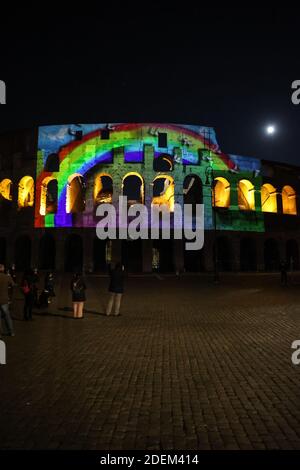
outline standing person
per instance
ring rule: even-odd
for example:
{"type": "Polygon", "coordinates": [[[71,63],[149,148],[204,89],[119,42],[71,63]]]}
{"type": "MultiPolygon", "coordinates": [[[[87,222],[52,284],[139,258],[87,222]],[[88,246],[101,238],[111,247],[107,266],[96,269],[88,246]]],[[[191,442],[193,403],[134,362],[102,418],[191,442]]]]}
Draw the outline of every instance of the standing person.
{"type": "Polygon", "coordinates": [[[39,278],[38,269],[36,268],[34,268],[32,276],[32,282],[33,298],[33,302],[36,307],[38,304],[38,290],[39,278]]]}
{"type": "Polygon", "coordinates": [[[52,272],[48,272],[45,277],[45,286],[44,284],[45,291],[47,294],[47,303],[51,303],[51,298],[54,297],[55,297],[54,286],[54,277],[52,272]]]}
{"type": "Polygon", "coordinates": [[[29,269],[24,275],[21,287],[24,295],[24,308],[23,312],[24,318],[25,321],[32,320],[32,311],[34,303],[34,297],[33,276],[33,272],[29,269]]]}
{"type": "Polygon", "coordinates": [[[106,315],[109,316],[114,306],[114,315],[119,316],[120,307],[123,293],[124,291],[124,268],[121,263],[117,263],[114,269],[110,271],[110,281],[109,288],[110,296],[107,307],[106,311],[106,315]]]}
{"type": "Polygon", "coordinates": [[[11,276],[5,273],[5,269],[3,264],[0,264],[0,315],[3,319],[5,324],[7,334],[11,336],[15,336],[14,331],[13,323],[11,317],[9,309],[9,286],[13,287],[15,285],[11,276]]]}
{"type": "Polygon", "coordinates": [[[83,313],[84,303],[86,300],[85,289],[86,291],[86,285],[82,276],[81,273],[77,272],[72,278],[71,283],[72,298],[73,306],[74,318],[83,318],[83,313]]]}
{"type": "Polygon", "coordinates": [[[281,284],[285,286],[287,286],[287,264],[283,259],[280,263],[281,280],[281,284]]]}

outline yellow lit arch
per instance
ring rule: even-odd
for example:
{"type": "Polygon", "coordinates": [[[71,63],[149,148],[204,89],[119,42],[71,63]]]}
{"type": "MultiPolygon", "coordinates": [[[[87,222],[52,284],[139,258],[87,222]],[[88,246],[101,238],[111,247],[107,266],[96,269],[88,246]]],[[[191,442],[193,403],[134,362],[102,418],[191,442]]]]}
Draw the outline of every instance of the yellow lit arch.
{"type": "Polygon", "coordinates": [[[230,205],[230,184],[227,179],[226,179],[222,177],[217,177],[214,179],[213,200],[213,206],[217,207],[221,207],[228,208],[230,205]]]}
{"type": "Polygon", "coordinates": [[[58,181],[54,178],[52,177],[47,177],[43,179],[41,187],[40,206],[40,213],[41,215],[45,215],[48,213],[53,213],[56,211],[52,208],[54,207],[50,208],[47,200],[48,190],[48,186],[51,181],[58,181]]]}
{"type": "Polygon", "coordinates": [[[111,176],[107,173],[102,173],[98,175],[97,175],[95,179],[94,186],[94,202],[99,204],[100,203],[111,203],[112,201],[113,189],[113,181],[111,176]],[[105,177],[110,178],[112,187],[111,193],[110,191],[105,191],[103,187],[103,184],[102,177],[105,177]]]}
{"type": "Polygon", "coordinates": [[[5,179],[1,181],[0,186],[0,193],[3,198],[10,201],[12,200],[12,196],[11,192],[12,188],[12,181],[9,179],[5,179]]]}
{"type": "Polygon", "coordinates": [[[261,207],[263,212],[266,212],[277,213],[277,192],[276,188],[272,185],[268,183],[265,184],[261,186],[261,207]]]}
{"type": "Polygon", "coordinates": [[[18,190],[18,207],[20,208],[31,207],[34,205],[34,181],[32,177],[30,176],[25,176],[20,180],[18,190]]]}
{"type": "Polygon", "coordinates": [[[238,186],[238,205],[241,210],[255,210],[255,197],[254,195],[255,189],[252,183],[248,180],[243,179],[239,181],[238,186]]]}
{"type": "Polygon", "coordinates": [[[124,191],[124,183],[126,179],[127,178],[131,176],[135,176],[139,178],[141,182],[140,189],[140,199],[138,200],[132,201],[134,200],[128,200],[128,205],[130,205],[136,203],[144,204],[144,181],[142,177],[139,173],[135,172],[129,172],[123,177],[122,182],[122,195],[124,191]]]}
{"type": "Polygon", "coordinates": [[[161,192],[159,196],[153,196],[152,201],[152,205],[163,205],[167,206],[170,212],[174,212],[174,191],[175,187],[174,180],[171,176],[167,175],[158,175],[153,181],[153,189],[154,187],[155,181],[159,181],[157,180],[162,179],[164,180],[164,188],[162,192],[161,192]]]}
{"type": "Polygon", "coordinates": [[[66,202],[66,213],[74,213],[83,212],[85,209],[85,198],[83,182],[83,177],[80,173],[75,173],[70,175],[68,179],[67,187],[66,202]]]}
{"type": "Polygon", "coordinates": [[[282,202],[283,212],[284,214],[297,215],[296,197],[296,193],[294,189],[290,186],[287,185],[282,188],[282,202]]]}

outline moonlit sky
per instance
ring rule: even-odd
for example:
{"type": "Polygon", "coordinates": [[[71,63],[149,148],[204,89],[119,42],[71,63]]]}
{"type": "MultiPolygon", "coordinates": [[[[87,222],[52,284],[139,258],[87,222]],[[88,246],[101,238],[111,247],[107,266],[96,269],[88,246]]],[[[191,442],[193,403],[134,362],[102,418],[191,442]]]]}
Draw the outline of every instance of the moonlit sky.
{"type": "Polygon", "coordinates": [[[14,17],[1,16],[0,41],[1,49],[0,78],[7,83],[7,105],[0,106],[0,130],[28,127],[40,124],[53,124],[75,122],[165,122],[192,123],[214,127],[222,150],[230,153],[300,164],[299,141],[300,107],[291,103],[291,82],[300,78],[300,41],[298,31],[298,13],[295,7],[286,10],[281,7],[217,8],[190,7],[186,4],[165,6],[152,2],[147,9],[131,9],[123,3],[116,2],[110,6],[93,11],[92,15],[47,15],[47,9],[40,20],[19,9],[14,17]],[[265,131],[268,125],[274,125],[277,131],[271,136],[265,131]]]}

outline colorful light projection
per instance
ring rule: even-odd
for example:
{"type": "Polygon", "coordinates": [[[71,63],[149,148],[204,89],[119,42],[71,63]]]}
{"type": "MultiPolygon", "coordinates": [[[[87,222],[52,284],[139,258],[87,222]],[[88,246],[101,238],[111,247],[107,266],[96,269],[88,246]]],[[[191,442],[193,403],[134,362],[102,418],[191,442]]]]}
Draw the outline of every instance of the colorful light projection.
{"type": "MultiPolygon", "coordinates": [[[[85,197],[79,197],[78,187],[82,189],[86,178],[92,171],[98,168],[111,175],[114,184],[114,174],[122,168],[122,173],[126,175],[126,163],[133,163],[140,164],[138,171],[142,174],[144,162],[145,146],[153,146],[154,158],[171,156],[175,164],[192,165],[198,165],[200,151],[209,149],[210,157],[214,159],[216,169],[222,171],[235,168],[236,164],[230,157],[219,150],[213,130],[204,127],[167,124],[116,124],[110,127],[110,134],[109,139],[101,139],[101,130],[108,128],[103,124],[91,125],[68,125],[39,127],[39,133],[37,169],[35,227],[64,227],[73,226],[73,213],[85,210],[85,197]],[[56,213],[51,213],[44,208],[45,191],[42,186],[46,178],[53,178],[57,180],[57,208],[56,213]],[[158,132],[167,134],[168,148],[158,148],[158,132]],[[124,159],[119,161],[120,149],[123,149],[124,159]],[[48,171],[54,169],[58,171],[48,171]]],[[[121,188],[114,187],[115,191],[121,192],[121,188]]],[[[142,198],[144,201],[144,185],[142,198]]]]}

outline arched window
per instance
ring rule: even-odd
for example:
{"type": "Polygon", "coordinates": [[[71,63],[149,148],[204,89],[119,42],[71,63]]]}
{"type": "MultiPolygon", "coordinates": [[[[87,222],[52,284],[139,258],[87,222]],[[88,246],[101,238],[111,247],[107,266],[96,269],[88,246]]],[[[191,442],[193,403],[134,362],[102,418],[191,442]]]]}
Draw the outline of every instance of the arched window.
{"type": "Polygon", "coordinates": [[[240,180],[238,184],[238,203],[239,209],[244,210],[250,211],[251,210],[255,210],[255,199],[254,192],[255,190],[253,185],[250,181],[246,180],[240,180]]]}
{"type": "Polygon", "coordinates": [[[94,187],[94,200],[95,204],[107,203],[111,203],[112,202],[113,190],[113,181],[111,176],[107,174],[104,173],[96,176],[94,187]]]}
{"type": "Polygon", "coordinates": [[[175,187],[174,180],[171,176],[165,175],[158,175],[153,181],[153,192],[152,205],[163,205],[167,206],[170,212],[174,212],[174,189],[175,187]]]}
{"type": "Polygon", "coordinates": [[[55,213],[57,209],[57,194],[58,188],[56,179],[51,177],[46,177],[43,181],[41,187],[40,211],[40,215],[45,215],[51,213],[55,213]]]}
{"type": "Polygon", "coordinates": [[[32,177],[30,176],[25,176],[20,180],[19,184],[18,193],[18,208],[32,207],[34,203],[34,181],[32,177]]]}
{"type": "Polygon", "coordinates": [[[9,179],[5,179],[1,181],[0,186],[0,193],[3,198],[10,201],[12,200],[12,181],[9,179]]]}
{"type": "Polygon", "coordinates": [[[138,173],[132,172],[124,176],[122,183],[122,192],[123,196],[127,196],[127,201],[129,206],[137,203],[144,204],[144,182],[142,177],[138,173]]]}
{"type": "Polygon", "coordinates": [[[290,186],[284,186],[282,190],[282,201],[283,213],[286,214],[293,215],[297,215],[296,198],[296,193],[294,189],[290,186]]]}
{"type": "Polygon", "coordinates": [[[266,183],[268,184],[264,184],[261,188],[261,203],[262,211],[265,212],[277,213],[277,197],[276,188],[270,184],[266,183]]]}
{"type": "Polygon", "coordinates": [[[58,172],[59,170],[59,155],[56,153],[51,153],[47,158],[45,166],[45,171],[48,172],[58,172]]]}
{"type": "Polygon", "coordinates": [[[166,154],[161,154],[153,159],[153,170],[156,172],[161,172],[172,171],[174,166],[173,159],[174,158],[170,155],[166,154]]]}
{"type": "Polygon", "coordinates": [[[79,213],[85,211],[85,189],[86,187],[84,179],[81,174],[72,174],[68,179],[66,201],[66,213],[79,213]]]}
{"type": "Polygon", "coordinates": [[[217,177],[214,181],[213,198],[213,206],[217,207],[221,207],[228,208],[230,205],[230,184],[225,178],[221,177],[217,177]]]}

